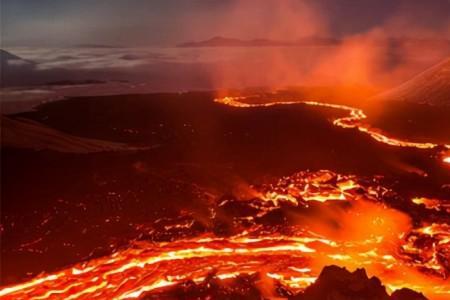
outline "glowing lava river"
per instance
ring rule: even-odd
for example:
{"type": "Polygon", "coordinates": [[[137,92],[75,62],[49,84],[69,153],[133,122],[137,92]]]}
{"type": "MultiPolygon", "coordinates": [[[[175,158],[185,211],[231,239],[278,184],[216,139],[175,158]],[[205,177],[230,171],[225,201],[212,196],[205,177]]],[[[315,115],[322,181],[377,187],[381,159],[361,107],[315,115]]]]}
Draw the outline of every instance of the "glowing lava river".
{"type": "MultiPolygon", "coordinates": [[[[330,108],[345,111],[349,113],[349,116],[335,119],[333,122],[334,125],[344,128],[356,128],[360,131],[368,134],[377,141],[391,146],[408,147],[423,149],[431,149],[439,146],[438,144],[432,143],[411,142],[390,137],[377,128],[373,128],[368,124],[362,123],[367,117],[361,109],[344,105],[320,102],[312,101],[280,101],[252,104],[244,102],[247,97],[225,97],[216,99],[215,102],[236,107],[248,108],[253,107],[268,107],[276,105],[285,105],[302,104],[330,108]]],[[[450,145],[442,145],[446,150],[442,155],[442,161],[445,163],[450,163],[450,145]]]]}
{"type": "MultiPolygon", "coordinates": [[[[359,267],[364,267],[369,275],[378,277],[390,292],[405,287],[422,293],[431,300],[450,299],[450,243],[449,206],[447,201],[422,197],[404,199],[410,206],[438,216],[431,222],[414,222],[411,216],[404,212],[391,207],[390,202],[399,197],[394,191],[380,183],[377,178],[365,178],[323,170],[313,172],[301,171],[269,183],[252,186],[253,197],[249,199],[219,198],[210,206],[214,217],[219,211],[239,206],[231,222],[242,231],[239,235],[221,236],[211,233],[189,238],[157,243],[145,241],[134,242],[128,248],[120,250],[108,256],[90,260],[50,274],[43,274],[23,283],[2,287],[0,291],[0,299],[133,299],[159,295],[168,289],[188,281],[199,284],[211,276],[224,282],[245,275],[258,275],[257,285],[267,297],[276,296],[275,287],[281,286],[292,294],[299,293],[316,280],[325,265],[338,265],[353,270],[359,267]],[[274,215],[282,215],[282,222],[270,223],[274,215]]],[[[243,97],[226,97],[214,101],[226,105],[247,108],[265,106],[299,104],[319,106],[348,111],[350,116],[334,120],[334,125],[346,128],[356,128],[380,142],[394,146],[428,149],[435,148],[436,144],[411,142],[394,139],[362,122],[366,117],[362,110],[347,106],[317,102],[276,102],[260,104],[248,104],[243,97]]],[[[193,223],[174,223],[167,227],[178,227],[189,230],[193,223]]],[[[448,154],[443,154],[441,158],[444,163],[450,161],[448,154]]],[[[445,149],[450,149],[450,145],[444,145],[445,149]]]]}

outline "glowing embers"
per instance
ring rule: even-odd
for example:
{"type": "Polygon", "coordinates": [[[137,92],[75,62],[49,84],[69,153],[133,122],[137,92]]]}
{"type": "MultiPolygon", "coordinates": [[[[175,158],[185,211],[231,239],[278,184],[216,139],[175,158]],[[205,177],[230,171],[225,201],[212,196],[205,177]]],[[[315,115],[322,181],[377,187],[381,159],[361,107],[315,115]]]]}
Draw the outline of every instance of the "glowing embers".
{"type": "MultiPolygon", "coordinates": [[[[388,190],[380,185],[377,180],[337,174],[330,171],[298,172],[291,176],[281,178],[274,184],[268,184],[256,188],[256,193],[262,196],[244,204],[253,205],[255,216],[267,213],[266,209],[280,209],[285,206],[281,196],[276,200],[266,200],[267,195],[284,195],[294,200],[286,202],[290,221],[275,226],[253,222],[239,235],[216,237],[212,233],[194,238],[162,243],[139,242],[111,255],[79,264],[53,274],[45,274],[24,283],[0,289],[0,298],[5,299],[126,299],[141,298],[187,281],[201,283],[212,274],[219,280],[230,280],[242,274],[257,274],[263,279],[266,296],[277,296],[273,283],[280,284],[293,293],[299,292],[314,281],[324,266],[334,264],[354,269],[364,267],[370,275],[378,276],[391,290],[403,287],[412,288],[424,293],[432,299],[446,299],[450,294],[450,287],[444,283],[448,275],[448,257],[450,241],[448,225],[435,223],[411,229],[410,218],[402,212],[386,207],[383,198],[388,190]],[[314,208],[307,206],[313,202],[314,208]]],[[[185,221],[172,226],[186,226],[185,221]]],[[[228,200],[240,202],[244,200],[228,200]]]]}
{"type": "Polygon", "coordinates": [[[447,145],[445,150],[441,151],[441,155],[443,163],[450,164],[450,147],[447,145]]]}
{"type": "Polygon", "coordinates": [[[299,172],[290,176],[284,177],[274,184],[270,184],[264,185],[257,189],[261,192],[261,200],[270,201],[276,206],[281,202],[289,202],[295,205],[304,204],[309,201],[316,201],[321,202],[332,201],[351,200],[359,195],[350,192],[360,187],[355,178],[351,176],[341,176],[329,171],[319,171],[315,173],[299,172]]]}
{"type": "Polygon", "coordinates": [[[450,200],[445,200],[437,199],[422,197],[416,197],[411,200],[414,204],[418,205],[422,205],[427,209],[439,211],[445,211],[449,213],[450,213],[450,200]]]}
{"type": "Polygon", "coordinates": [[[407,255],[413,265],[428,272],[435,273],[445,278],[447,278],[450,274],[450,225],[446,224],[439,224],[433,223],[415,229],[408,233],[405,239],[405,243],[401,247],[403,254],[407,255]]]}

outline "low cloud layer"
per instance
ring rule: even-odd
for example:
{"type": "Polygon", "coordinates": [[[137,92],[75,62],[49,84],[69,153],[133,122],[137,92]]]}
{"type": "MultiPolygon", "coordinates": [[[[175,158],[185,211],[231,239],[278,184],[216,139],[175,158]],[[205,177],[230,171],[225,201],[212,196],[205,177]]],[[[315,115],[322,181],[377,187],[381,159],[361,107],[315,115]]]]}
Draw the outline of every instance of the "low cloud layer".
{"type": "Polygon", "coordinates": [[[2,82],[3,86],[17,86],[43,84],[56,81],[82,80],[125,81],[149,84],[159,90],[212,89],[223,88],[240,88],[260,86],[272,88],[281,88],[287,86],[316,85],[354,85],[369,86],[383,89],[399,84],[450,55],[450,42],[445,40],[431,39],[424,40],[416,39],[387,39],[381,29],[364,34],[352,36],[342,40],[338,45],[329,46],[281,47],[239,47],[187,48],[168,47],[162,48],[104,48],[98,47],[46,48],[23,47],[7,48],[13,57],[1,63],[5,73],[2,82]]]}

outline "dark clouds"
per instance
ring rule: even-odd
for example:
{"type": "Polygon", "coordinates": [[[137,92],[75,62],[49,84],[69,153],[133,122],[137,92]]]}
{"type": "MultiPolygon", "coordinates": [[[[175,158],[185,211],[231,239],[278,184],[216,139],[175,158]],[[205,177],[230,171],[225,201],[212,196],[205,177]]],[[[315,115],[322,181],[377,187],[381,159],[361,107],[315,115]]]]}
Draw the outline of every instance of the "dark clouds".
{"type": "MultiPolygon", "coordinates": [[[[246,5],[247,9],[254,11],[251,19],[241,20],[243,31],[237,27],[227,28],[219,25],[229,14],[230,10],[236,9],[238,0],[154,0],[150,1],[142,0],[67,0],[63,1],[43,0],[2,0],[2,40],[5,45],[38,45],[42,46],[69,45],[88,43],[131,45],[169,45],[188,40],[204,39],[217,35],[225,35],[244,38],[264,38],[265,26],[251,26],[252,23],[261,24],[272,16],[271,4],[280,0],[268,0],[262,1],[246,0],[245,3],[254,2],[254,6],[246,5]]],[[[370,30],[377,27],[386,26],[392,35],[408,35],[410,31],[416,34],[428,35],[437,33],[449,38],[450,32],[441,29],[449,27],[450,0],[443,0],[287,0],[281,2],[292,2],[293,14],[299,13],[299,19],[304,15],[301,10],[307,5],[321,17],[327,34],[341,36],[370,30]]],[[[245,15],[245,11],[236,15],[245,15]]]]}

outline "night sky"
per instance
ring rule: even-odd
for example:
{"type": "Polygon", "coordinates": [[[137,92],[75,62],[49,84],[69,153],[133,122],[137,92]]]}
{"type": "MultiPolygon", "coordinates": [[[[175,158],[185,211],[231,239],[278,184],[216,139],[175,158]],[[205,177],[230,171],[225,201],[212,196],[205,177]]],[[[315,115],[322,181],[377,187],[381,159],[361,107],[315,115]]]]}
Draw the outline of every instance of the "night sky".
{"type": "Polygon", "coordinates": [[[214,36],[221,36],[241,38],[265,38],[296,39],[303,35],[323,35],[340,37],[382,29],[387,35],[394,36],[438,37],[450,38],[450,0],[444,0],[296,0],[277,1],[273,0],[212,0],[206,1],[191,0],[126,0],[66,0],[62,1],[46,0],[1,0],[3,46],[65,46],[83,43],[112,44],[132,46],[172,45],[183,41],[208,39],[214,36]]]}

